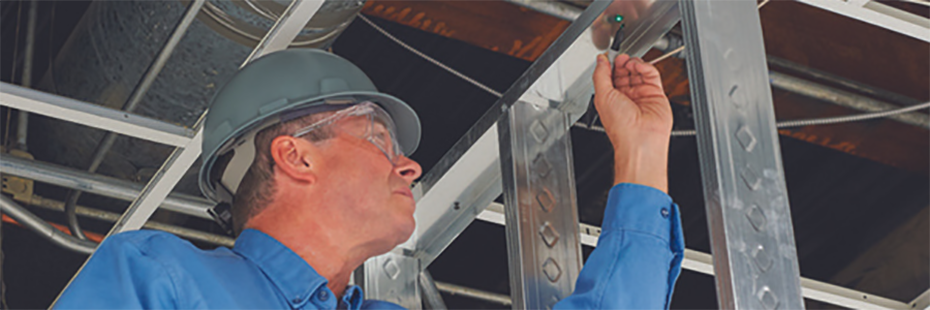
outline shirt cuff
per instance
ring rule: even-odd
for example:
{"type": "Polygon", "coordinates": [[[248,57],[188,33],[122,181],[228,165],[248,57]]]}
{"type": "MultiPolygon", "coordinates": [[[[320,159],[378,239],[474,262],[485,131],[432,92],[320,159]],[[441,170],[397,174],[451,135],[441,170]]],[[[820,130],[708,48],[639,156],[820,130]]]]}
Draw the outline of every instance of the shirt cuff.
{"type": "Polygon", "coordinates": [[[672,238],[672,229],[678,217],[677,207],[666,193],[652,187],[629,183],[622,183],[613,187],[609,192],[608,201],[602,226],[603,230],[613,230],[636,231],[652,235],[667,241],[672,238]]]}

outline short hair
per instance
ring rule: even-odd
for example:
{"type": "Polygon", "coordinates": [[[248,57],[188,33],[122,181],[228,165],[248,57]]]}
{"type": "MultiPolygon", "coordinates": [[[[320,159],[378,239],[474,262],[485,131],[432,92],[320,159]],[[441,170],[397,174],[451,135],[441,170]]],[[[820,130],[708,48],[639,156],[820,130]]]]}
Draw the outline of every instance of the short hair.
{"type": "MultiPolygon", "coordinates": [[[[271,201],[276,191],[274,177],[274,167],[275,163],[270,150],[272,141],[279,136],[291,135],[297,131],[335,113],[336,112],[322,112],[305,116],[285,122],[275,124],[258,132],[255,137],[254,141],[256,152],[254,160],[241,181],[234,197],[231,209],[233,232],[237,236],[241,233],[249,219],[264,209],[271,201]]],[[[331,129],[325,126],[307,134],[301,137],[313,142],[319,142],[330,138],[334,135],[331,129]]]]}

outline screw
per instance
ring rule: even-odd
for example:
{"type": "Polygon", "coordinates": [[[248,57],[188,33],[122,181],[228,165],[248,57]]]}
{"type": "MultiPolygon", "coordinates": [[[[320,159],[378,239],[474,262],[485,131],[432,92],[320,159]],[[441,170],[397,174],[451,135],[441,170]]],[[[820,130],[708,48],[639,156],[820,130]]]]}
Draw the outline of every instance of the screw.
{"type": "Polygon", "coordinates": [[[624,17],[623,16],[619,14],[615,14],[615,15],[606,17],[608,23],[619,23],[623,21],[624,19],[624,17]]]}

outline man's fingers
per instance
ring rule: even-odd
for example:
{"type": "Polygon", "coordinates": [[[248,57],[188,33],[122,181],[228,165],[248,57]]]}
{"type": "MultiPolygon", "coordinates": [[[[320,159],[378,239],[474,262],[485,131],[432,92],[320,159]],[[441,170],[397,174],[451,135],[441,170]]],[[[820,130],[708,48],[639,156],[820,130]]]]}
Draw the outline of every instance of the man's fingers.
{"type": "Polygon", "coordinates": [[[650,84],[663,89],[663,85],[661,79],[661,77],[657,69],[652,65],[645,62],[640,59],[635,59],[637,60],[633,61],[635,67],[636,68],[632,69],[639,73],[643,80],[643,83],[650,84]]]}
{"type": "Polygon", "coordinates": [[[614,76],[625,76],[630,75],[630,71],[624,65],[630,60],[630,56],[626,54],[620,54],[615,58],[614,62],[614,66],[613,70],[614,76]]]}
{"type": "Polygon", "coordinates": [[[610,65],[608,58],[605,54],[599,54],[597,57],[597,61],[593,76],[593,81],[596,94],[606,94],[614,88],[611,77],[611,70],[610,65]]]}

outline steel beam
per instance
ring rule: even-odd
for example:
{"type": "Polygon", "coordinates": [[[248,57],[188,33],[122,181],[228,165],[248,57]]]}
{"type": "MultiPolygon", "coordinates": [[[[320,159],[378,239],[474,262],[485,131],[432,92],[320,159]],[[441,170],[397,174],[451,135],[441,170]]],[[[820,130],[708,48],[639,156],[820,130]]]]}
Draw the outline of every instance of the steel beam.
{"type": "Polygon", "coordinates": [[[11,84],[0,82],[0,105],[71,122],[91,127],[114,132],[137,138],[173,146],[183,146],[191,141],[191,137],[195,135],[194,130],[150,118],[98,105],[35,90],[11,84]]]}
{"type": "Polygon", "coordinates": [[[715,269],[719,306],[729,309],[803,309],[799,270],[773,109],[760,22],[755,1],[681,0],[682,22],[689,60],[688,65],[705,199],[715,269]]]}
{"type": "Polygon", "coordinates": [[[800,2],[881,27],[924,41],[930,42],[930,19],[901,10],[873,0],[797,0],[800,2]]]}

